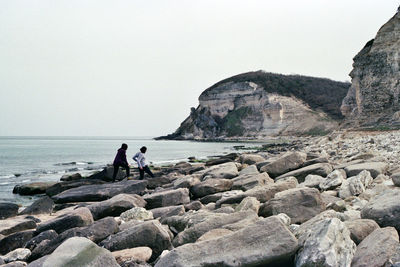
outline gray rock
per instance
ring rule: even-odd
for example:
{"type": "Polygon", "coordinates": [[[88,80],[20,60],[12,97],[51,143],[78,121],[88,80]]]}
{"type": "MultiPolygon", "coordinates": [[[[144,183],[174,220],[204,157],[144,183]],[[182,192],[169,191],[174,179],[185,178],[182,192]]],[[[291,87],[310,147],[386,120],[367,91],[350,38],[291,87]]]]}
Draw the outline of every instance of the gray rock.
{"type": "Polygon", "coordinates": [[[196,242],[199,242],[214,239],[219,238],[226,235],[232,234],[233,232],[232,230],[221,228],[216,228],[218,229],[213,229],[209,231],[204,234],[199,238],[198,238],[196,242]]]}
{"type": "Polygon", "coordinates": [[[400,202],[398,201],[400,198],[400,190],[393,189],[384,191],[371,199],[365,207],[361,211],[361,218],[366,219],[371,219],[375,221],[382,227],[391,226],[395,227],[400,232],[400,202]]]}
{"type": "Polygon", "coordinates": [[[252,174],[258,174],[259,172],[256,166],[255,165],[252,165],[248,166],[242,169],[239,173],[239,175],[252,174]]]}
{"type": "Polygon", "coordinates": [[[20,216],[17,217],[4,220],[0,220],[0,234],[3,235],[9,235],[13,233],[26,230],[35,228],[36,224],[35,220],[31,219],[24,218],[20,216]]]}
{"type": "Polygon", "coordinates": [[[320,184],[327,179],[318,175],[314,175],[310,174],[305,177],[305,181],[304,182],[299,184],[298,186],[301,187],[317,188],[318,189],[320,184]]]}
{"type": "Polygon", "coordinates": [[[286,153],[285,155],[274,161],[268,164],[263,166],[260,170],[262,172],[267,172],[270,176],[274,178],[293,170],[294,170],[298,168],[306,161],[307,155],[306,153],[298,152],[289,152],[291,153],[286,153]]]}
{"type": "Polygon", "coordinates": [[[350,267],[351,261],[356,249],[356,246],[350,237],[350,232],[340,220],[336,218],[329,218],[320,221],[314,224],[312,230],[299,238],[299,243],[301,247],[296,256],[296,266],[336,266],[350,267]]]}
{"type": "Polygon", "coordinates": [[[274,182],[265,171],[264,173],[248,174],[242,174],[237,177],[232,179],[233,183],[232,188],[234,190],[241,190],[246,191],[257,186],[262,186],[266,184],[269,184],[274,182]]]}
{"type": "Polygon", "coordinates": [[[35,232],[34,230],[27,230],[25,231],[17,232],[9,235],[0,240],[0,254],[6,254],[18,248],[20,248],[24,247],[27,242],[34,236],[35,232]]]}
{"type": "Polygon", "coordinates": [[[332,170],[332,166],[328,163],[318,163],[295,170],[286,173],[275,178],[277,179],[274,180],[277,180],[288,177],[292,176],[296,177],[296,178],[300,183],[304,181],[305,177],[310,174],[319,175],[323,177],[325,177],[331,173],[333,169],[332,170]]]}
{"type": "Polygon", "coordinates": [[[104,184],[86,185],[75,188],[69,189],[58,194],[52,197],[55,203],[81,202],[90,201],[100,201],[105,200],[122,193],[132,194],[136,194],[143,193],[147,185],[147,181],[143,180],[129,180],[108,184],[104,184]]]}
{"type": "Polygon", "coordinates": [[[111,253],[105,249],[98,246],[87,238],[79,237],[72,237],[67,240],[63,243],[50,255],[45,259],[41,266],[45,267],[50,266],[55,267],[76,266],[76,267],[80,266],[93,267],[101,266],[114,267],[119,267],[119,265],[114,258],[111,253]]]}
{"type": "Polygon", "coordinates": [[[220,199],[216,201],[215,206],[216,209],[220,208],[222,205],[227,204],[234,204],[239,203],[247,196],[240,190],[233,190],[231,191],[227,191],[223,193],[221,198],[220,199]]]}
{"type": "Polygon", "coordinates": [[[391,179],[392,179],[394,185],[398,187],[400,187],[400,173],[395,173],[391,175],[391,179]]]}
{"type": "Polygon", "coordinates": [[[57,183],[50,187],[46,189],[46,194],[51,197],[69,189],[75,188],[86,185],[103,184],[105,183],[105,181],[97,179],[80,179],[82,180],[70,181],[66,181],[57,183]]]}
{"type": "Polygon", "coordinates": [[[146,201],[141,197],[137,195],[125,194],[119,194],[109,199],[95,203],[88,206],[87,207],[91,212],[95,221],[96,220],[109,216],[119,216],[123,212],[132,208],[137,207],[143,207],[146,205],[146,201]]]}
{"type": "Polygon", "coordinates": [[[252,165],[257,163],[260,162],[265,161],[265,158],[260,155],[254,154],[242,154],[241,156],[240,154],[239,161],[243,164],[252,165]]]}
{"type": "Polygon", "coordinates": [[[231,162],[213,166],[205,170],[203,174],[203,177],[219,178],[224,179],[230,179],[236,177],[239,173],[235,163],[231,162]]]}
{"type": "Polygon", "coordinates": [[[83,178],[80,173],[76,173],[74,174],[68,174],[64,175],[59,179],[62,181],[68,181],[79,180],[83,178]]]}
{"type": "Polygon", "coordinates": [[[364,170],[365,170],[369,171],[372,177],[375,178],[380,174],[384,174],[387,172],[388,168],[388,164],[384,162],[367,162],[365,163],[361,163],[353,165],[347,166],[345,169],[346,172],[348,177],[354,176],[357,175],[364,170]]]}
{"type": "Polygon", "coordinates": [[[396,251],[399,246],[399,237],[397,232],[395,228],[391,227],[384,228],[379,228],[375,230],[362,241],[358,246],[352,261],[352,267],[362,267],[366,266],[371,267],[383,266],[387,261],[396,251]]]}
{"type": "Polygon", "coordinates": [[[20,185],[16,185],[13,190],[13,193],[23,195],[27,195],[44,194],[49,187],[50,187],[57,183],[55,182],[36,182],[27,184],[20,185]]]}
{"type": "Polygon", "coordinates": [[[87,226],[93,223],[93,218],[91,213],[89,209],[85,207],[82,207],[75,210],[70,213],[64,214],[56,218],[40,224],[38,225],[37,230],[38,233],[49,230],[55,230],[58,234],[68,229],[75,227],[87,226]]]}
{"type": "Polygon", "coordinates": [[[155,218],[159,218],[162,220],[163,218],[177,215],[181,215],[185,213],[185,209],[183,205],[178,205],[180,206],[173,206],[163,207],[152,209],[150,210],[155,218]]]}
{"type": "Polygon", "coordinates": [[[23,267],[27,266],[27,263],[22,261],[13,261],[15,262],[11,262],[4,265],[1,265],[1,267],[23,267]]]}
{"type": "Polygon", "coordinates": [[[197,200],[198,201],[193,201],[190,203],[185,205],[184,207],[186,211],[191,210],[199,210],[203,208],[204,208],[204,206],[201,202],[197,200]]]}
{"type": "Polygon", "coordinates": [[[54,230],[47,230],[49,231],[45,231],[32,238],[25,244],[25,248],[27,248],[31,251],[33,251],[39,243],[40,243],[45,240],[51,240],[55,239],[58,235],[54,230]]]}
{"type": "Polygon", "coordinates": [[[296,239],[282,222],[277,217],[271,217],[260,221],[234,233],[218,238],[178,247],[168,253],[157,262],[156,267],[167,267],[216,266],[285,266],[293,261],[292,257],[298,248],[298,244],[296,239]]]}
{"type": "Polygon", "coordinates": [[[227,191],[231,189],[233,184],[233,181],[228,179],[215,179],[211,178],[213,179],[208,179],[191,187],[190,191],[194,196],[196,198],[200,198],[215,193],[227,191]]]}
{"type": "Polygon", "coordinates": [[[342,183],[339,190],[339,197],[344,199],[351,196],[355,196],[359,195],[364,192],[369,185],[373,182],[373,179],[370,174],[369,171],[364,170],[357,175],[349,178],[342,183]]]}
{"type": "Polygon", "coordinates": [[[198,183],[200,183],[200,179],[198,177],[194,176],[185,176],[180,178],[179,178],[174,181],[173,184],[175,189],[180,188],[189,188],[193,186],[198,183]]]}
{"type": "Polygon", "coordinates": [[[120,217],[123,221],[127,222],[131,220],[136,220],[143,221],[150,220],[154,219],[153,216],[152,212],[140,207],[135,207],[131,209],[124,212],[120,215],[120,217]]]}
{"type": "Polygon", "coordinates": [[[294,188],[275,194],[274,198],[270,200],[270,204],[274,215],[281,213],[287,214],[291,219],[293,223],[302,223],[310,219],[321,212],[325,210],[325,204],[322,199],[318,190],[313,188],[294,188]]]}
{"type": "Polygon", "coordinates": [[[329,162],[328,158],[324,157],[320,157],[316,158],[310,159],[304,162],[301,166],[302,167],[304,167],[319,163],[329,163],[329,162]]]}
{"type": "Polygon", "coordinates": [[[111,251],[119,250],[136,247],[143,246],[149,247],[153,250],[153,254],[151,260],[155,259],[161,254],[163,250],[172,248],[171,239],[170,235],[166,229],[156,220],[148,221],[133,227],[127,229],[116,234],[112,235],[105,240],[100,243],[101,246],[111,251]]]}
{"type": "Polygon", "coordinates": [[[325,190],[323,191],[334,189],[342,184],[346,179],[347,178],[346,173],[343,169],[339,169],[335,170],[328,175],[325,180],[322,180],[319,186],[322,189],[320,190],[325,190]]]}
{"type": "Polygon", "coordinates": [[[49,214],[53,211],[54,203],[52,199],[47,196],[45,196],[41,198],[32,203],[32,204],[23,210],[20,214],[31,214],[29,215],[38,214],[49,214]]]}
{"type": "Polygon", "coordinates": [[[24,248],[18,248],[8,253],[4,256],[2,257],[4,261],[5,262],[7,263],[17,261],[26,261],[30,255],[31,253],[32,252],[28,249],[24,248]]]}
{"type": "Polygon", "coordinates": [[[6,203],[2,202],[4,203],[0,203],[0,218],[1,220],[14,216],[16,216],[18,213],[19,206],[17,204],[13,203],[6,203]]]}
{"type": "Polygon", "coordinates": [[[248,196],[257,198],[262,204],[263,203],[271,199],[275,196],[276,193],[284,191],[292,188],[296,188],[298,184],[296,179],[294,177],[288,179],[282,180],[275,183],[269,183],[263,186],[258,186],[251,189],[247,191],[243,194],[246,198],[248,196]]]}
{"type": "Polygon", "coordinates": [[[146,209],[152,209],[160,207],[172,206],[175,205],[186,204],[190,202],[189,191],[187,188],[178,188],[180,189],[171,190],[167,190],[144,195],[143,198],[147,203],[146,205],[146,209]]]}
{"type": "Polygon", "coordinates": [[[260,205],[260,202],[254,197],[245,197],[235,209],[236,212],[250,210],[255,211],[253,212],[258,213],[260,205]]]}
{"type": "Polygon", "coordinates": [[[368,219],[359,219],[351,221],[346,221],[344,222],[346,226],[349,230],[351,239],[357,244],[358,244],[363,240],[371,233],[375,230],[379,228],[379,226],[375,221],[368,219]]]}

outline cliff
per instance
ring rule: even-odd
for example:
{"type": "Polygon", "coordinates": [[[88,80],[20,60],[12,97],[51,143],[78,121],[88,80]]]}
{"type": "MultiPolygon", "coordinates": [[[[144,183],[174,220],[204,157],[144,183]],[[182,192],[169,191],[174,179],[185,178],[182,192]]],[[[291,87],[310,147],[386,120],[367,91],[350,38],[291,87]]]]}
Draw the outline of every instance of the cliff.
{"type": "Polygon", "coordinates": [[[204,91],[199,98],[199,107],[191,109],[189,117],[182,122],[180,126],[174,133],[158,139],[190,139],[199,140],[249,138],[261,138],[269,136],[286,135],[322,134],[330,131],[338,126],[338,122],[342,117],[340,110],[340,104],[351,84],[334,81],[327,79],[295,75],[285,75],[256,71],[237,75],[219,82],[204,91]]]}
{"type": "Polygon", "coordinates": [[[400,125],[400,107],[399,103],[400,81],[400,74],[399,70],[400,58],[400,12],[397,12],[388,22],[381,27],[377,33],[375,38],[369,41],[359,53],[354,57],[353,69],[350,74],[352,80],[352,84],[346,96],[343,100],[341,108],[342,114],[346,117],[345,124],[352,127],[374,128],[379,127],[398,128],[400,125]]]}

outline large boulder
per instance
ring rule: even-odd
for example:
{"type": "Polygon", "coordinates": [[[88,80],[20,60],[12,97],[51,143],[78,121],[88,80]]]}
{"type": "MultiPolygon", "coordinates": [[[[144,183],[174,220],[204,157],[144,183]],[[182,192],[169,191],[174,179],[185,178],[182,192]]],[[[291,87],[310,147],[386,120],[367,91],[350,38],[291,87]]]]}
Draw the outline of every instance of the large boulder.
{"type": "Polygon", "coordinates": [[[50,214],[53,210],[54,205],[54,201],[49,197],[47,196],[45,196],[41,198],[32,203],[32,204],[23,210],[20,214],[34,215],[35,214],[50,214]]]}
{"type": "Polygon", "coordinates": [[[143,193],[147,185],[147,181],[143,180],[130,180],[107,184],[100,184],[80,186],[80,187],[69,189],[58,194],[52,197],[55,203],[81,202],[90,201],[99,201],[106,200],[112,197],[122,193],[133,194],[138,194],[143,193]]]}
{"type": "Polygon", "coordinates": [[[274,215],[281,213],[287,214],[291,219],[292,223],[302,223],[310,219],[321,212],[326,208],[319,191],[313,188],[294,188],[275,194],[274,198],[270,200],[271,209],[274,215]]]}
{"type": "Polygon", "coordinates": [[[355,219],[357,220],[346,221],[344,222],[346,226],[349,230],[351,239],[357,244],[358,244],[363,240],[371,233],[375,230],[379,228],[379,226],[375,221],[368,219],[355,219]]]}
{"type": "Polygon", "coordinates": [[[80,173],[76,173],[74,174],[67,174],[63,175],[60,179],[60,181],[68,181],[79,180],[83,178],[80,173]]]}
{"type": "Polygon", "coordinates": [[[372,177],[375,178],[380,174],[384,174],[387,172],[388,168],[388,164],[384,162],[364,162],[366,163],[361,163],[348,166],[344,168],[348,177],[355,176],[357,175],[364,170],[365,170],[369,171],[372,177]]]}
{"type": "Polygon", "coordinates": [[[1,220],[14,216],[16,216],[18,213],[19,206],[17,204],[13,203],[7,203],[3,202],[5,203],[0,203],[0,220],[1,220]]]}
{"type": "Polygon", "coordinates": [[[32,229],[36,227],[36,221],[30,218],[26,218],[19,216],[17,217],[11,218],[4,220],[0,220],[0,235],[9,235],[16,232],[32,229]]]}
{"type": "Polygon", "coordinates": [[[245,197],[235,209],[236,212],[241,211],[251,210],[255,212],[256,213],[258,213],[260,205],[260,202],[254,197],[245,197]]]}
{"type": "Polygon", "coordinates": [[[366,219],[371,219],[375,221],[382,227],[391,226],[395,227],[400,232],[400,190],[396,189],[391,190],[386,190],[372,198],[368,203],[361,211],[361,218],[366,219]]]}
{"type": "Polygon", "coordinates": [[[146,262],[151,258],[152,252],[151,248],[147,247],[137,247],[133,248],[116,251],[113,251],[112,254],[115,258],[118,264],[122,265],[123,263],[128,262],[133,262],[131,261],[138,262],[146,262]]]}
{"type": "Polygon", "coordinates": [[[306,176],[304,182],[301,183],[297,186],[302,187],[316,188],[319,189],[319,185],[325,180],[327,179],[317,175],[313,175],[311,174],[306,176]]]}
{"type": "Polygon", "coordinates": [[[364,170],[357,175],[349,178],[343,181],[342,185],[341,185],[338,193],[340,198],[344,199],[351,196],[357,196],[364,192],[369,185],[373,182],[373,179],[370,174],[369,171],[364,170]]]}
{"type": "Polygon", "coordinates": [[[37,230],[38,233],[49,230],[55,230],[58,234],[68,229],[75,227],[87,226],[93,223],[93,218],[91,213],[89,209],[85,207],[81,207],[69,213],[64,214],[57,217],[51,220],[45,222],[38,225],[37,230]]]}
{"type": "Polygon", "coordinates": [[[123,212],[132,208],[137,207],[143,207],[146,205],[146,201],[141,197],[137,195],[127,194],[119,194],[109,199],[95,203],[88,206],[87,207],[91,212],[95,221],[96,220],[109,216],[119,216],[123,212]]]}
{"type": "Polygon", "coordinates": [[[18,248],[14,250],[1,257],[4,261],[6,263],[8,263],[18,261],[26,261],[30,255],[31,253],[32,252],[28,249],[24,248],[18,248]]]}
{"type": "Polygon", "coordinates": [[[88,239],[83,237],[72,237],[67,240],[63,243],[49,256],[43,261],[41,265],[37,265],[37,267],[41,266],[44,267],[50,266],[55,267],[76,266],[76,267],[80,266],[93,267],[101,266],[114,267],[119,267],[119,265],[116,261],[114,257],[110,252],[105,249],[98,246],[94,243],[88,239]]]}
{"type": "Polygon", "coordinates": [[[172,216],[181,215],[185,213],[185,209],[183,205],[178,205],[180,206],[173,206],[163,207],[152,209],[149,211],[152,212],[154,218],[160,218],[161,221],[164,218],[172,216]]]}
{"type": "Polygon", "coordinates": [[[331,173],[333,169],[331,165],[328,163],[318,163],[316,164],[310,165],[305,167],[288,172],[277,177],[276,178],[275,180],[277,180],[292,176],[296,177],[299,183],[304,182],[306,176],[310,174],[319,175],[323,177],[325,177],[331,173]]]}
{"type": "Polygon", "coordinates": [[[75,188],[86,185],[103,184],[105,183],[105,181],[97,179],[79,179],[81,180],[65,181],[57,183],[56,183],[52,186],[48,188],[47,187],[46,194],[51,197],[69,189],[75,188]]]}
{"type": "Polygon", "coordinates": [[[300,152],[289,152],[284,155],[276,160],[268,164],[261,167],[260,171],[263,172],[267,172],[270,176],[274,178],[293,170],[297,169],[298,168],[306,161],[307,155],[306,153],[300,152]]]}
{"type": "Polygon", "coordinates": [[[136,247],[145,246],[150,247],[153,251],[152,260],[156,259],[162,252],[164,250],[172,248],[171,237],[168,231],[156,220],[151,220],[132,227],[112,235],[100,243],[101,246],[111,251],[126,249],[136,247]]]}
{"type": "Polygon", "coordinates": [[[55,184],[57,183],[55,182],[36,182],[32,183],[19,185],[16,185],[13,190],[13,193],[23,195],[29,195],[42,194],[46,193],[46,190],[55,184]]]}
{"type": "Polygon", "coordinates": [[[270,184],[274,182],[265,171],[264,173],[246,174],[242,174],[237,177],[232,179],[233,183],[232,188],[234,190],[241,190],[246,191],[257,186],[262,186],[266,184],[270,184]]]}
{"type": "Polygon", "coordinates": [[[233,181],[229,179],[215,179],[211,178],[197,184],[191,187],[190,191],[194,196],[196,198],[200,198],[215,193],[227,191],[231,189],[233,184],[233,181]]]}
{"type": "Polygon", "coordinates": [[[293,260],[293,256],[298,248],[298,241],[282,222],[278,217],[269,217],[236,232],[217,238],[178,247],[168,253],[157,262],[156,267],[174,267],[209,266],[290,266],[293,260]]]}
{"type": "Polygon", "coordinates": [[[274,197],[276,193],[284,191],[292,188],[296,188],[298,184],[296,179],[293,177],[294,178],[283,179],[285,180],[278,181],[275,183],[269,183],[263,186],[258,186],[253,188],[249,190],[244,193],[244,197],[254,197],[262,203],[266,202],[274,197]]]}
{"type": "Polygon", "coordinates": [[[38,244],[45,240],[51,240],[55,239],[58,235],[54,230],[47,230],[49,231],[45,231],[35,236],[25,243],[25,248],[27,248],[32,251],[35,249],[38,244]]]}
{"type": "Polygon", "coordinates": [[[173,185],[175,189],[180,188],[189,188],[193,186],[198,183],[200,183],[200,179],[196,176],[192,176],[188,175],[190,176],[184,176],[177,179],[173,182],[173,185]]]}
{"type": "Polygon", "coordinates": [[[143,195],[143,199],[147,202],[146,207],[146,209],[151,209],[161,207],[171,206],[175,205],[186,204],[190,202],[189,191],[187,188],[180,188],[178,189],[161,191],[150,194],[143,195]]]}
{"type": "Polygon", "coordinates": [[[356,246],[350,237],[350,233],[343,222],[336,218],[327,218],[316,223],[312,226],[312,230],[299,238],[299,243],[301,247],[296,256],[296,266],[302,267],[311,266],[328,266],[335,267],[337,266],[350,267],[351,261],[356,249],[356,246]]]}
{"type": "Polygon", "coordinates": [[[375,230],[362,241],[357,247],[357,249],[353,258],[351,266],[354,267],[377,267],[384,266],[385,262],[395,253],[397,248],[400,246],[399,241],[399,236],[395,228],[391,227],[387,227],[385,228],[379,228],[375,230]]]}
{"type": "Polygon", "coordinates": [[[27,242],[34,236],[35,232],[34,230],[27,230],[25,231],[17,232],[9,235],[0,240],[0,254],[5,254],[15,249],[19,248],[24,247],[27,242]]]}
{"type": "Polygon", "coordinates": [[[239,159],[242,164],[252,165],[257,163],[260,162],[265,161],[265,158],[263,156],[255,154],[243,154],[241,155],[240,155],[239,159]]]}
{"type": "Polygon", "coordinates": [[[218,178],[226,179],[230,179],[236,177],[239,173],[236,164],[232,162],[222,164],[213,166],[205,170],[203,174],[203,177],[218,178]]]}
{"type": "Polygon", "coordinates": [[[326,178],[327,179],[322,180],[320,184],[319,183],[319,188],[324,191],[334,189],[339,186],[345,181],[347,177],[346,172],[342,169],[337,169],[330,173],[326,178]]]}

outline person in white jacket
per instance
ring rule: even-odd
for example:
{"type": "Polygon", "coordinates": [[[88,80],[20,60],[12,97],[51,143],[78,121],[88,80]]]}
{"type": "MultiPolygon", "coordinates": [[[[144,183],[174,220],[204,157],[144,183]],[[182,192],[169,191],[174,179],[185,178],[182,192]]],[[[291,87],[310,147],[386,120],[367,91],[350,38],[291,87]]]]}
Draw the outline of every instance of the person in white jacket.
{"type": "Polygon", "coordinates": [[[141,181],[144,177],[144,171],[152,177],[154,177],[154,175],[149,168],[146,162],[144,155],[146,153],[147,149],[144,145],[141,149],[140,147],[140,152],[136,153],[133,157],[133,161],[134,160],[137,162],[140,175],[140,179],[141,181]]]}

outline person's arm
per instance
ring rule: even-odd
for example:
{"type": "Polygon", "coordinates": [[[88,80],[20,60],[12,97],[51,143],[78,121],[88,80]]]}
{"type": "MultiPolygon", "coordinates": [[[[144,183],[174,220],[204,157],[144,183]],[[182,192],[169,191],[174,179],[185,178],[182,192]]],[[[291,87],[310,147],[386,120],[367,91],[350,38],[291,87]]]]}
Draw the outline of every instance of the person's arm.
{"type": "Polygon", "coordinates": [[[142,169],[142,167],[140,161],[141,161],[140,156],[141,156],[139,152],[135,154],[133,158],[133,160],[135,160],[138,164],[139,168],[142,169]]]}
{"type": "Polygon", "coordinates": [[[122,156],[123,159],[125,163],[129,166],[129,164],[127,160],[126,153],[126,152],[125,150],[122,156]]]}

